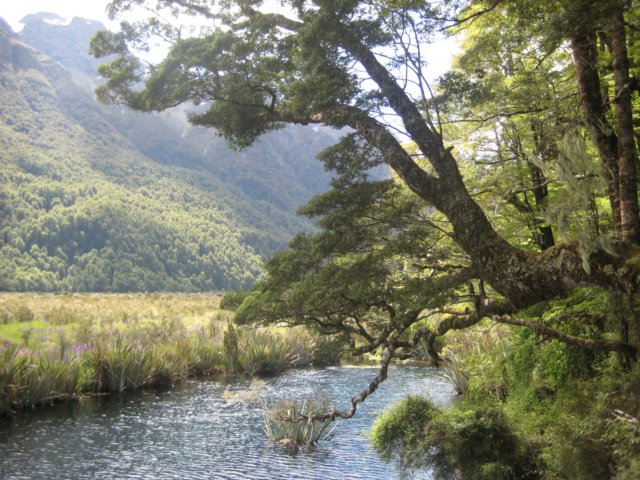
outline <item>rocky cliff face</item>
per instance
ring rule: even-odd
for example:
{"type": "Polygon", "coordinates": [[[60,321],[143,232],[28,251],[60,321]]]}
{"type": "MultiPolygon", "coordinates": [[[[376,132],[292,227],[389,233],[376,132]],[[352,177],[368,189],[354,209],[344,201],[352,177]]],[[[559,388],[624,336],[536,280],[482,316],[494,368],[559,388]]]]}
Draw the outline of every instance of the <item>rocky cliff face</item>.
{"type": "Polygon", "coordinates": [[[4,20],[0,19],[0,63],[4,68],[8,68],[14,70],[18,70],[34,68],[35,69],[39,68],[39,62],[37,58],[39,55],[36,50],[20,40],[18,36],[13,32],[8,24],[4,20]]]}

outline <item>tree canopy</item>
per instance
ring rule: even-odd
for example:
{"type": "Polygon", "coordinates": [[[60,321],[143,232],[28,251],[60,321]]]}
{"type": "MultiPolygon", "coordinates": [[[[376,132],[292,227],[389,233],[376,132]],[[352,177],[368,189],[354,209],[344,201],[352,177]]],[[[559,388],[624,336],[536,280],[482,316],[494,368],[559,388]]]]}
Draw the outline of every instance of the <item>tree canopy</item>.
{"type": "MultiPolygon", "coordinates": [[[[283,1],[281,13],[268,13],[260,1],[223,1],[172,0],[156,3],[178,15],[195,15],[209,22],[199,35],[187,36],[178,28],[155,19],[95,37],[91,48],[98,55],[119,55],[100,71],[108,80],[98,93],[104,101],[125,103],[136,109],[154,111],[189,101],[206,107],[190,117],[194,124],[211,126],[237,148],[249,145],[260,135],[288,123],[323,124],[350,130],[340,143],[323,153],[323,161],[335,174],[331,190],[303,208],[302,213],[318,219],[319,233],[301,235],[267,264],[268,278],[254,288],[236,313],[239,322],[310,324],[326,332],[346,334],[354,354],[383,349],[383,368],[368,390],[353,399],[350,411],[331,414],[348,417],[385,376],[390,357],[425,340],[430,356],[439,359],[436,338],[450,330],[468,327],[487,317],[496,322],[527,327],[537,333],[583,349],[617,353],[629,362],[636,358],[639,335],[637,308],[640,219],[638,213],[636,124],[637,120],[636,5],[622,0],[589,0],[548,2],[536,0],[399,1],[283,1]],[[564,328],[561,322],[542,322],[539,314],[555,301],[570,299],[581,286],[622,298],[625,306],[615,325],[598,323],[593,314],[580,317],[580,327],[564,328]],[[441,32],[462,39],[461,50],[450,71],[434,83],[429,80],[430,59],[424,46],[441,32]],[[146,68],[133,53],[153,33],[163,35],[172,45],[164,61],[146,68]],[[371,181],[368,169],[384,163],[394,174],[388,181],[371,181]],[[596,335],[585,333],[598,324],[596,335]]],[[[109,7],[114,14],[151,2],[113,0],[109,7]]]]}

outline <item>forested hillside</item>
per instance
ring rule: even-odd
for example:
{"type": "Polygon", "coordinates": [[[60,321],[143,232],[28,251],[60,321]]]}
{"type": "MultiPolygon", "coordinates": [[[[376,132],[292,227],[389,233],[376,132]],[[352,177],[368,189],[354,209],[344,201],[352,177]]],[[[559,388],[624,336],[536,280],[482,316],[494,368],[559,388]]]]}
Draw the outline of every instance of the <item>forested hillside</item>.
{"type": "Polygon", "coordinates": [[[187,291],[249,287],[260,276],[262,260],[284,246],[293,233],[311,225],[294,216],[296,206],[326,185],[327,175],[314,159],[315,153],[335,139],[333,134],[304,129],[278,131],[252,149],[235,154],[209,130],[205,133],[189,129],[180,114],[145,115],[99,104],[94,98],[97,61],[87,54],[89,38],[101,24],[77,18],[69,25],[57,25],[51,14],[27,16],[22,40],[3,22],[0,29],[0,199],[0,290],[146,291],[169,290],[187,291]],[[267,175],[264,166],[275,158],[281,163],[278,171],[267,175]],[[25,39],[46,50],[50,57],[33,48],[25,39]],[[303,160],[301,168],[288,159],[289,155],[303,160]]]}

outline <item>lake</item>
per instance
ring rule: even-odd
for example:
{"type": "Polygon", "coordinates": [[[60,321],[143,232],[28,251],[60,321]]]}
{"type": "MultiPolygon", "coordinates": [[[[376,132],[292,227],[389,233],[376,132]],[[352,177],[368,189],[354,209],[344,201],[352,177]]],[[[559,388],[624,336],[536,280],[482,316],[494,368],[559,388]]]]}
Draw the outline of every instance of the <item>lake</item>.
{"type": "MultiPolygon", "coordinates": [[[[377,371],[377,367],[337,367],[288,371],[281,376],[263,379],[257,403],[228,398],[251,389],[251,380],[244,378],[187,382],[184,386],[165,392],[145,391],[93,399],[26,412],[0,422],[0,479],[316,479],[381,479],[398,478],[399,474],[393,465],[382,462],[368,444],[367,435],[377,415],[385,408],[408,394],[428,394],[436,403],[447,404],[453,397],[451,386],[431,374],[431,368],[416,366],[391,366],[388,378],[374,395],[361,404],[355,417],[338,423],[331,439],[322,442],[313,450],[301,449],[296,453],[287,452],[284,447],[269,442],[262,430],[263,422],[261,404],[272,403],[279,398],[303,397],[326,398],[340,409],[347,409],[350,398],[366,387],[377,371]]],[[[430,478],[428,472],[420,472],[415,478],[430,478]]]]}

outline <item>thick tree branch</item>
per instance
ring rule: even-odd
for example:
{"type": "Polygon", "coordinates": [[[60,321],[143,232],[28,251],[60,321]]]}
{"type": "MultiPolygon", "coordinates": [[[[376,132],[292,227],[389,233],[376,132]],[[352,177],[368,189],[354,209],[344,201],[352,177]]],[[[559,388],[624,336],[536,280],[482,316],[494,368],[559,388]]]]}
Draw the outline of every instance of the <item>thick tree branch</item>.
{"type": "Polygon", "coordinates": [[[243,14],[251,20],[259,20],[267,23],[275,27],[279,27],[292,32],[298,32],[304,25],[303,23],[289,18],[284,15],[275,13],[264,13],[254,9],[249,5],[241,4],[241,10],[243,14]]]}
{"type": "Polygon", "coordinates": [[[495,315],[490,318],[499,323],[528,327],[537,333],[556,339],[566,344],[578,346],[591,350],[599,350],[622,353],[632,358],[636,358],[638,351],[637,347],[625,343],[601,339],[587,339],[571,335],[545,325],[537,321],[529,319],[516,319],[508,315],[495,315]]]}
{"type": "Polygon", "coordinates": [[[352,127],[372,145],[379,149],[385,161],[398,175],[408,185],[418,190],[423,198],[433,203],[437,202],[441,192],[439,180],[423,170],[404,149],[397,139],[377,120],[371,117],[365,112],[354,107],[343,105],[337,106],[322,115],[304,116],[282,112],[273,113],[274,120],[304,124],[313,123],[326,123],[333,124],[338,123],[352,127]]]}

